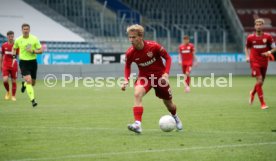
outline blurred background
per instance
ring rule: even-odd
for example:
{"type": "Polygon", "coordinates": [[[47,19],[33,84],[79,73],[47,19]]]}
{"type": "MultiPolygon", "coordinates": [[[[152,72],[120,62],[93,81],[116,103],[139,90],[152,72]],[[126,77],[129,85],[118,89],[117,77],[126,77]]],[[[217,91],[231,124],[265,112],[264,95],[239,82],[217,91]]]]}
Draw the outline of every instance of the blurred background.
{"type": "Polygon", "coordinates": [[[167,0],[0,0],[0,44],[6,41],[6,32],[10,30],[14,30],[16,38],[21,35],[21,27],[22,23],[29,23],[31,27],[31,33],[37,36],[43,45],[44,50],[44,54],[38,57],[38,64],[99,64],[124,63],[124,53],[130,45],[127,38],[126,31],[127,26],[134,24],[142,24],[146,29],[145,39],[154,40],[163,45],[170,53],[173,58],[173,62],[177,62],[177,51],[184,35],[189,35],[196,48],[199,62],[212,62],[216,63],[225,62],[245,62],[245,57],[243,52],[246,36],[254,31],[254,19],[260,17],[265,19],[265,31],[271,33],[276,38],[276,0],[167,0]]]}

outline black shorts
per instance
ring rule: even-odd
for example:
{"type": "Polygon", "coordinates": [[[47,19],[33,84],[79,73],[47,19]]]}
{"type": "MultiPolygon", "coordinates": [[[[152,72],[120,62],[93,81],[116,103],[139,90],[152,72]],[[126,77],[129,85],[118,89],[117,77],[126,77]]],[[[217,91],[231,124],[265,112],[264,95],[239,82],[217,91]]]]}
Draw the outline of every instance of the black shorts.
{"type": "Polygon", "coordinates": [[[21,72],[21,73],[23,76],[30,75],[31,75],[32,80],[33,79],[36,79],[37,73],[37,61],[36,59],[34,60],[20,60],[19,63],[20,68],[21,72]]]}

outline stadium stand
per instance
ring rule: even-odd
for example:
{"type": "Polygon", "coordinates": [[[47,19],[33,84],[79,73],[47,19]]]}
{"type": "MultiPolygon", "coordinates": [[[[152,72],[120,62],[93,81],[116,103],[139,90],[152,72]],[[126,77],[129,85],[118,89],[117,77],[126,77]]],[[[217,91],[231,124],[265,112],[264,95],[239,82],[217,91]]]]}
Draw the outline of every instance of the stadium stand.
{"type": "Polygon", "coordinates": [[[275,5],[276,1],[274,0],[270,0],[262,1],[262,3],[257,3],[260,1],[256,0],[245,0],[241,1],[237,0],[232,0],[232,3],[241,22],[247,34],[250,33],[255,30],[254,27],[254,19],[259,18],[259,17],[264,18],[265,22],[265,31],[271,33],[274,38],[275,40],[276,38],[276,9],[275,5]]]}
{"type": "MultiPolygon", "coordinates": [[[[156,0],[147,1],[145,0],[134,1],[136,0],[117,0],[113,1],[105,0],[66,0],[38,0],[69,20],[92,35],[93,35],[96,41],[106,45],[104,51],[113,52],[119,51],[122,52],[126,50],[129,45],[125,36],[125,30],[128,25],[139,22],[145,26],[147,33],[145,38],[155,40],[161,43],[170,51],[176,51],[179,43],[181,43],[181,37],[185,34],[189,34],[197,47],[198,51],[205,52],[227,51],[236,50],[235,43],[228,22],[225,17],[224,8],[221,1],[217,0],[188,0],[184,1],[180,0],[175,0],[173,4],[169,0],[165,0],[161,3],[156,0]]],[[[30,0],[24,0],[35,7],[38,1],[30,0]]],[[[48,15],[55,20],[54,16],[48,15]]],[[[43,12],[47,12],[45,10],[41,10],[43,12]]]]}
{"type": "MultiPolygon", "coordinates": [[[[177,51],[177,47],[181,42],[184,34],[190,35],[192,41],[195,45],[198,52],[233,52],[242,51],[244,38],[243,37],[244,29],[248,32],[252,31],[252,24],[251,20],[246,18],[247,11],[251,12],[256,9],[255,3],[245,3],[247,0],[240,1],[236,0],[227,0],[223,1],[217,0],[175,0],[172,4],[170,0],[163,0],[161,4],[158,0],[92,0],[26,0],[22,1],[8,1],[2,4],[15,6],[22,10],[17,10],[18,14],[12,10],[6,12],[7,9],[1,10],[1,19],[4,19],[6,13],[10,13],[10,17],[14,19],[19,19],[18,24],[13,26],[19,26],[27,16],[25,16],[24,7],[28,7],[28,12],[35,12],[27,15],[36,15],[35,18],[42,14],[45,18],[37,27],[32,25],[32,32],[42,40],[49,51],[87,51],[96,52],[100,51],[104,53],[117,52],[123,52],[128,48],[129,44],[125,34],[125,30],[128,25],[135,23],[139,23],[146,27],[146,39],[151,39],[157,41],[166,47],[168,51],[177,51]],[[49,28],[55,25],[62,29],[62,33],[61,31],[49,28]],[[237,14],[241,20],[243,26],[236,25],[239,23],[237,14]],[[46,39],[47,36],[53,36],[53,38],[46,39]],[[74,47],[81,47],[75,50],[74,47]],[[73,35],[77,37],[69,37],[73,35]],[[42,30],[38,32],[35,30],[42,30]],[[60,36],[58,34],[65,34],[60,36]]],[[[267,30],[275,36],[274,20],[275,22],[274,9],[269,9],[270,3],[274,0],[267,0],[257,16],[264,16],[263,11],[267,15],[267,19],[270,20],[272,26],[267,30]]],[[[1,34],[4,35],[8,27],[3,26],[1,34]]],[[[17,27],[15,33],[20,33],[19,28],[17,27]]],[[[39,18],[40,22],[43,18],[39,18]]]]}
{"type": "MultiPolygon", "coordinates": [[[[163,0],[161,4],[160,1],[156,0],[146,1],[148,0],[141,0],[137,1],[131,0],[121,0],[125,3],[141,13],[143,17],[144,23],[156,30],[160,37],[163,39],[167,37],[167,30],[171,31],[171,42],[175,44],[180,43],[181,39],[181,35],[178,30],[184,30],[185,34],[193,35],[191,36],[194,37],[198,36],[196,41],[204,45],[199,46],[199,51],[213,51],[224,50],[220,47],[222,47],[223,40],[233,44],[233,40],[231,36],[231,32],[229,29],[229,25],[225,19],[225,15],[221,1],[217,0],[175,0],[173,3],[169,0],[163,0]],[[209,50],[206,44],[208,42],[206,41],[210,41],[210,48],[209,50]],[[227,41],[225,37],[224,37],[227,32],[227,41]],[[209,31],[210,38],[208,39],[208,33],[209,31]]],[[[170,48],[175,51],[176,46],[170,48]]]]}
{"type": "Polygon", "coordinates": [[[0,18],[1,24],[0,33],[5,36],[7,31],[12,30],[15,32],[16,37],[21,35],[21,25],[24,23],[29,23],[31,26],[31,32],[38,37],[42,41],[66,41],[70,42],[71,41],[84,42],[84,39],[78,35],[72,32],[58,23],[54,21],[47,16],[36,10],[32,7],[23,1],[18,0],[16,1],[10,1],[0,0],[1,8],[0,12],[1,16],[0,18]]]}

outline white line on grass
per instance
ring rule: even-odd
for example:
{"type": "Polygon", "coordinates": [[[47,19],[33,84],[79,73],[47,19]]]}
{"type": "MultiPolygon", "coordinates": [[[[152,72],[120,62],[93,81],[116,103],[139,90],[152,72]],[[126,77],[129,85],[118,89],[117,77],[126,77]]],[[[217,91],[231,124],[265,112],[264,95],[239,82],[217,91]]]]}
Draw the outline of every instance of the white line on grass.
{"type": "MultiPolygon", "coordinates": [[[[88,130],[111,131],[121,131],[125,129],[127,129],[123,127],[121,128],[113,128],[105,127],[107,128],[101,127],[66,127],[51,126],[53,127],[41,126],[1,126],[0,124],[0,129],[14,129],[12,130],[21,129],[46,129],[65,130],[88,130]]],[[[197,130],[189,130],[191,131],[186,131],[184,132],[191,133],[196,133],[201,134],[199,133],[209,134],[207,133],[214,134],[214,133],[221,134],[268,134],[272,135],[275,134],[276,136],[276,132],[269,132],[271,131],[263,132],[257,132],[251,131],[253,132],[245,131],[209,131],[201,130],[203,131],[197,130]]],[[[145,129],[145,131],[160,131],[160,129],[145,129]]]]}
{"type": "Polygon", "coordinates": [[[56,157],[42,158],[28,158],[24,159],[10,160],[13,161],[30,161],[53,160],[68,159],[81,158],[91,158],[105,156],[124,155],[131,154],[150,153],[170,152],[185,151],[202,150],[206,150],[211,149],[211,150],[215,149],[232,148],[246,147],[253,146],[273,145],[276,145],[276,142],[264,142],[260,143],[256,143],[240,144],[232,144],[220,145],[201,147],[191,147],[183,148],[165,149],[147,150],[135,151],[115,152],[100,153],[90,154],[83,154],[69,155],[56,157]]]}

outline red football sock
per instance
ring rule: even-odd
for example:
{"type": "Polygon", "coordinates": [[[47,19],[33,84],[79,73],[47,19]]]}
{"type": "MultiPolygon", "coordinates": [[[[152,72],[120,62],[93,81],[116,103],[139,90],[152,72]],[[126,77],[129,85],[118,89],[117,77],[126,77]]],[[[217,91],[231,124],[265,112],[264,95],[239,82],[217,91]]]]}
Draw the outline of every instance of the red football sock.
{"type": "Polygon", "coordinates": [[[12,85],[12,96],[15,96],[16,92],[17,86],[16,82],[13,82],[12,85]]]}
{"type": "Polygon", "coordinates": [[[252,94],[255,95],[256,91],[256,89],[257,83],[256,83],[252,91],[252,94]]]}
{"type": "Polygon", "coordinates": [[[190,76],[187,76],[186,81],[186,83],[189,87],[190,83],[190,76]]]}
{"type": "Polygon", "coordinates": [[[256,90],[260,101],[262,105],[265,104],[263,95],[262,84],[257,83],[256,86],[256,90]]]}
{"type": "Polygon", "coordinates": [[[7,82],[3,82],[5,88],[8,93],[9,91],[9,83],[7,82]]]}
{"type": "Polygon", "coordinates": [[[142,121],[143,107],[141,106],[136,106],[134,107],[133,108],[133,112],[135,121],[140,121],[141,122],[142,121]]]}
{"type": "Polygon", "coordinates": [[[169,112],[174,116],[176,113],[176,106],[175,104],[173,109],[169,109],[169,112]]]}

